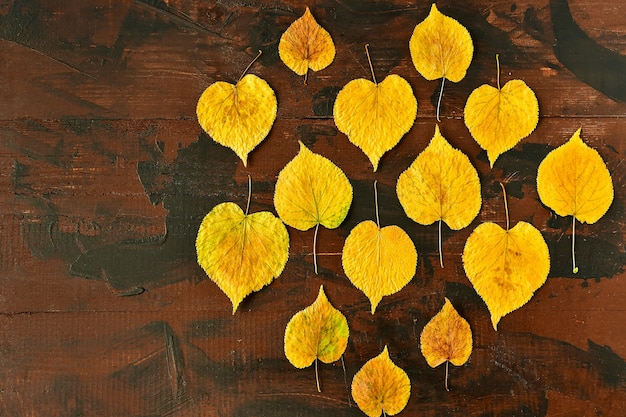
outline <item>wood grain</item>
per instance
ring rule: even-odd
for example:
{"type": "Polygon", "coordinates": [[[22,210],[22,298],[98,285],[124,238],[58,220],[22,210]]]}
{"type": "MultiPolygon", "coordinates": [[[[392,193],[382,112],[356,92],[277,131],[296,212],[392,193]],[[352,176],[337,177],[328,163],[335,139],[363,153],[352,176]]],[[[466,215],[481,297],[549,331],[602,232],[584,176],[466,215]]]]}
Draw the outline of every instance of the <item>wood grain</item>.
{"type": "Polygon", "coordinates": [[[469,228],[455,232],[444,227],[445,269],[438,267],[437,226],[419,226],[405,216],[395,194],[395,181],[433,136],[439,82],[423,80],[411,64],[407,43],[414,26],[427,15],[431,3],[405,0],[320,0],[308,5],[319,23],[330,32],[338,49],[336,59],[326,70],[309,74],[307,85],[280,62],[277,51],[279,36],[305,8],[296,0],[203,2],[195,0],[77,1],[12,0],[0,3],[0,205],[0,379],[0,416],[359,416],[348,387],[356,371],[387,344],[393,360],[409,373],[413,395],[403,415],[550,416],[622,416],[626,411],[626,309],[624,227],[626,106],[623,63],[626,58],[626,2],[605,0],[441,1],[437,7],[466,26],[475,41],[475,55],[465,80],[445,85],[440,130],[453,145],[466,153],[481,175],[483,210],[469,228]],[[196,264],[194,241],[200,221],[213,206],[226,200],[245,205],[248,174],[253,182],[251,211],[273,210],[272,197],[278,172],[298,151],[298,139],[345,170],[354,188],[354,203],[342,227],[319,232],[320,275],[313,273],[311,248],[314,233],[290,230],[290,258],[284,273],[268,287],[246,298],[234,316],[227,298],[196,264]],[[499,182],[506,179],[511,220],[532,222],[543,234],[550,249],[552,265],[548,281],[526,306],[504,317],[495,333],[486,308],[465,277],[460,256],[469,233],[484,220],[505,224],[499,182]],[[418,120],[399,145],[383,157],[375,174],[365,156],[336,129],[331,110],[338,91],[351,79],[370,76],[364,44],[368,42],[377,77],[398,73],[409,81],[419,102],[418,120]],[[535,183],[537,166],[548,152],[566,141],[581,126],[584,140],[604,157],[614,182],[615,200],[606,215],[594,225],[577,225],[578,274],[572,274],[569,255],[571,220],[558,217],[539,202],[535,183]],[[250,155],[248,167],[202,132],[195,118],[196,99],[212,81],[235,81],[259,49],[264,53],[251,71],[267,80],[278,97],[278,118],[266,141],[250,155]],[[346,236],[359,221],[374,218],[373,180],[378,181],[381,224],[397,224],[409,233],[419,253],[417,275],[401,293],[384,298],[373,316],[367,300],[343,275],[340,254],[346,236]],[[470,92],[482,83],[496,84],[495,53],[500,53],[501,81],[521,77],[538,95],[541,116],[536,132],[497,160],[493,170],[463,124],[463,107],[470,92]],[[283,354],[284,329],[291,315],[314,300],[322,283],[332,303],[347,316],[351,334],[344,361],[320,367],[322,394],[317,393],[313,369],[297,370],[290,365],[283,354]],[[465,366],[451,368],[449,393],[444,390],[444,369],[430,369],[418,350],[419,333],[441,306],[445,295],[474,330],[474,352],[465,366]]]}

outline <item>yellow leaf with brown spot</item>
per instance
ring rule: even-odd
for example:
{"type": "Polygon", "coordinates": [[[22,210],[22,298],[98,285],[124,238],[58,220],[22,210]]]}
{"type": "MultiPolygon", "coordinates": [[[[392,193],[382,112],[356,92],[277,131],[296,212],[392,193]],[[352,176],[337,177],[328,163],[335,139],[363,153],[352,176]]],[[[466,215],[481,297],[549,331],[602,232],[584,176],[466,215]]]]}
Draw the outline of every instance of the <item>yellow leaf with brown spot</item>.
{"type": "Polygon", "coordinates": [[[349,140],[366,154],[376,172],[380,160],[384,153],[395,147],[413,125],[417,114],[417,102],[410,84],[400,76],[394,74],[388,76],[380,84],[364,79],[351,80],[338,94],[333,109],[335,124],[340,131],[348,136],[349,140]]]}
{"type": "MultiPolygon", "coordinates": [[[[295,314],[288,323],[285,331],[284,344],[285,355],[291,364],[297,368],[306,368],[318,359],[325,363],[331,363],[339,360],[345,351],[349,335],[348,323],[345,316],[331,304],[325,294],[321,285],[318,296],[313,304],[295,314]]],[[[319,380],[316,373],[317,384],[319,392],[319,380]]]]}
{"type": "Polygon", "coordinates": [[[539,110],[537,98],[532,90],[528,87],[524,81],[515,79],[509,81],[500,89],[498,78],[498,88],[485,84],[475,89],[468,98],[464,111],[464,121],[474,139],[486,151],[492,168],[498,156],[512,148],[520,141],[532,133],[536,127],[539,119],[539,110]]]}
{"type": "Polygon", "coordinates": [[[335,48],[330,34],[318,24],[307,7],[304,15],[292,23],[281,37],[278,48],[280,57],[287,67],[299,75],[305,75],[309,70],[318,71],[325,68],[331,64],[335,56],[335,48]]]}
{"type": "Polygon", "coordinates": [[[378,417],[382,415],[395,415],[402,411],[406,406],[410,397],[411,386],[409,378],[405,371],[392,362],[386,345],[383,352],[363,365],[354,377],[351,388],[352,396],[360,409],[369,417],[378,417]]]}
{"type": "MultiPolygon", "coordinates": [[[[436,221],[443,221],[453,230],[458,230],[468,226],[477,215],[481,206],[481,189],[478,173],[464,153],[452,147],[440,133],[436,124],[434,136],[429,144],[418,156],[408,169],[402,173],[398,179],[396,187],[398,198],[407,216],[418,223],[424,225],[429,225],[436,221]]],[[[441,228],[439,228],[439,249],[441,265],[443,266],[441,247],[441,228]]]]}
{"type": "MultiPolygon", "coordinates": [[[[445,297],[445,302],[440,312],[435,315],[426,325],[423,330],[420,337],[420,345],[421,351],[427,362],[433,369],[445,362],[450,362],[456,366],[460,366],[466,363],[470,356],[472,351],[472,333],[468,322],[460,316],[449,300],[445,297]]],[[[446,364],[446,377],[445,382],[446,390],[448,387],[448,365],[446,364]]]]}
{"type": "Polygon", "coordinates": [[[234,314],[241,301],[249,294],[271,283],[274,278],[280,275],[284,268],[289,256],[289,237],[285,225],[270,212],[260,212],[246,215],[235,203],[227,202],[215,206],[205,217],[200,226],[196,240],[197,261],[208,275],[231,300],[234,314]]]}
{"type": "Polygon", "coordinates": [[[495,223],[488,222],[480,225],[475,229],[466,242],[463,253],[463,265],[468,278],[489,309],[493,326],[497,331],[497,324],[503,316],[519,308],[528,302],[536,290],[544,284],[550,269],[550,259],[547,245],[541,233],[531,224],[521,221],[509,230],[505,230],[495,223]]]}
{"type": "Polygon", "coordinates": [[[247,166],[247,156],[268,134],[275,120],[277,112],[277,101],[274,92],[266,81],[252,74],[247,74],[235,85],[221,81],[215,82],[204,91],[198,101],[196,110],[198,119],[201,126],[216,142],[233,150],[247,166]]]}
{"type": "Polygon", "coordinates": [[[614,197],[613,183],[609,172],[602,158],[597,151],[585,144],[580,137],[581,129],[578,129],[567,143],[551,151],[539,165],[537,176],[537,191],[542,202],[561,216],[573,216],[572,245],[572,261],[574,274],[578,271],[575,260],[574,246],[575,226],[575,219],[588,224],[597,222],[607,211],[611,205],[614,197]]]}
{"type": "Polygon", "coordinates": [[[371,305],[371,313],[374,314],[376,308],[383,296],[391,295],[401,290],[415,275],[417,263],[417,252],[412,240],[400,227],[394,225],[381,228],[372,221],[366,220],[354,227],[346,239],[342,253],[342,263],[344,271],[349,280],[369,298],[371,305]]]}

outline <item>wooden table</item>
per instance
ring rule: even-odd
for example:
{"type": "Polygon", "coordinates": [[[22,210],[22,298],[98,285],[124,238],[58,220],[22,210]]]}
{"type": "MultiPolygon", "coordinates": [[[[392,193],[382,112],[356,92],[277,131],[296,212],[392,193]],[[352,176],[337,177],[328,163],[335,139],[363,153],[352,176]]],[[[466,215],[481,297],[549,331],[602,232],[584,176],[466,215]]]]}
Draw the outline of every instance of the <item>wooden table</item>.
{"type": "Polygon", "coordinates": [[[423,80],[411,63],[407,42],[415,25],[426,17],[431,3],[412,0],[318,0],[309,4],[314,16],[332,34],[338,53],[329,68],[309,75],[307,85],[281,62],[276,49],[281,34],[305,9],[297,0],[201,2],[197,0],[79,1],[7,0],[0,3],[0,159],[1,169],[0,416],[360,416],[348,389],[356,371],[387,344],[393,360],[409,374],[413,390],[403,415],[566,416],[621,416],[626,414],[626,287],[624,235],[626,104],[626,1],[550,0],[439,2],[439,10],[466,25],[475,42],[474,60],[464,81],[445,84],[440,129],[451,144],[466,153],[480,174],[484,205],[470,227],[457,232],[444,227],[445,269],[438,266],[437,225],[421,226],[406,218],[395,193],[396,180],[432,138],[439,82],[423,80]],[[272,198],[278,171],[297,154],[299,140],[342,167],[354,187],[354,203],[344,224],[336,230],[321,229],[318,242],[320,274],[314,275],[311,250],[313,232],[290,231],[290,257],[284,273],[265,289],[246,298],[234,316],[228,299],[197,265],[194,244],[199,222],[216,204],[230,200],[245,207],[248,175],[253,179],[251,211],[274,210],[272,198]],[[511,222],[526,221],[539,228],[548,244],[552,260],[549,278],[527,305],[503,318],[496,333],[491,326],[487,309],[465,276],[460,254],[473,228],[488,220],[504,226],[500,181],[507,181],[511,222]],[[331,112],[337,92],[351,79],[370,76],[364,45],[368,42],[377,77],[398,73],[409,81],[419,102],[417,121],[398,146],[384,156],[375,174],[363,153],[336,129],[331,112]],[[616,197],[606,215],[595,224],[577,226],[578,275],[570,270],[571,219],[557,216],[539,202],[535,184],[537,166],[549,151],[565,142],[581,126],[585,142],[599,151],[612,175],[616,197]],[[278,96],[278,117],[267,139],[251,155],[246,168],[230,149],[214,143],[201,129],[194,114],[198,97],[209,84],[219,80],[235,82],[259,49],[264,53],[250,71],[266,79],[278,96]],[[373,316],[366,298],[343,274],[340,253],[347,234],[360,221],[374,218],[373,180],[378,180],[381,224],[398,224],[412,237],[419,253],[416,277],[402,291],[384,299],[373,316]],[[493,170],[463,124],[463,108],[470,92],[483,83],[496,84],[495,53],[500,54],[502,82],[523,78],[536,93],[541,107],[537,131],[497,160],[493,170]],[[343,362],[320,366],[321,394],[316,391],[314,370],[293,368],[283,354],[284,329],[292,314],[313,302],[322,283],[332,303],[347,316],[351,334],[343,362]],[[419,350],[419,336],[426,322],[441,308],[445,295],[474,329],[474,349],[468,364],[450,369],[450,393],[443,389],[444,367],[430,369],[419,350]]]}

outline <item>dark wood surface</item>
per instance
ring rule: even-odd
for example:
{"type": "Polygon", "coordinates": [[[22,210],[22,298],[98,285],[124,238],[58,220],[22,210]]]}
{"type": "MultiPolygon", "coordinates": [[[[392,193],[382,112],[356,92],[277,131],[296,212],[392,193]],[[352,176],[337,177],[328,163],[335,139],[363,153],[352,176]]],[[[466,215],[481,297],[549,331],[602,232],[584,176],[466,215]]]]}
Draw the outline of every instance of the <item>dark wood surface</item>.
{"type": "Polygon", "coordinates": [[[408,372],[413,387],[409,404],[401,415],[554,416],[621,416],[626,414],[626,287],[624,235],[626,104],[626,2],[610,0],[441,1],[437,6],[466,26],[475,41],[475,55],[465,80],[445,85],[440,129],[449,142],[466,152],[480,174],[484,204],[477,220],[461,232],[444,228],[445,269],[438,267],[436,226],[418,226],[405,216],[394,192],[397,177],[429,142],[435,126],[434,108],[440,84],[420,78],[409,59],[408,40],[414,26],[428,14],[430,2],[410,0],[319,0],[308,3],[316,19],[331,33],[338,51],[331,67],[309,75],[307,85],[280,62],[276,48],[281,34],[305,9],[299,1],[85,1],[7,0],[0,2],[0,235],[0,416],[360,416],[348,389],[355,372],[387,344],[393,360],[408,372]],[[354,203],[344,224],[336,230],[319,230],[320,275],[313,273],[311,246],[314,233],[291,230],[290,258],[284,273],[268,287],[246,298],[234,316],[227,298],[196,264],[194,242],[200,220],[215,205],[229,200],[245,206],[248,174],[253,179],[252,211],[273,210],[272,195],[278,172],[297,152],[299,140],[334,161],[349,176],[355,192],[354,203]],[[548,280],[527,305],[503,318],[497,333],[492,329],[487,310],[465,276],[460,255],[469,233],[484,220],[505,224],[499,182],[507,179],[511,221],[528,221],[542,231],[550,249],[552,265],[548,280]],[[410,82],[420,105],[416,123],[399,145],[385,156],[375,174],[365,156],[335,129],[331,109],[338,90],[353,78],[370,76],[363,44],[368,43],[377,77],[398,73],[410,82]],[[570,264],[570,219],[558,217],[539,202],[535,185],[537,165],[550,150],[564,142],[581,126],[584,140],[602,155],[612,175],[616,198],[606,215],[594,225],[577,225],[577,250],[580,273],[573,275],[570,264]],[[202,132],[194,115],[197,99],[206,86],[218,80],[234,82],[259,49],[265,52],[250,71],[266,79],[278,97],[278,117],[268,138],[250,155],[248,167],[202,132]],[[401,225],[413,238],[419,254],[417,275],[399,294],[385,297],[372,317],[367,299],[345,279],[339,254],[348,232],[361,220],[374,218],[373,180],[379,183],[381,223],[401,225]],[[471,90],[484,83],[496,84],[495,54],[499,52],[503,80],[523,78],[538,95],[541,116],[536,132],[490,165],[462,122],[463,106],[471,90]],[[316,392],[313,368],[298,370],[291,366],[283,354],[284,329],[291,316],[314,300],[321,283],[332,303],[347,316],[351,334],[343,362],[320,366],[322,394],[316,392]],[[418,339],[423,326],[441,307],[446,295],[474,329],[474,350],[467,365],[450,368],[450,393],[444,390],[444,368],[430,369],[419,351],[418,339]]]}

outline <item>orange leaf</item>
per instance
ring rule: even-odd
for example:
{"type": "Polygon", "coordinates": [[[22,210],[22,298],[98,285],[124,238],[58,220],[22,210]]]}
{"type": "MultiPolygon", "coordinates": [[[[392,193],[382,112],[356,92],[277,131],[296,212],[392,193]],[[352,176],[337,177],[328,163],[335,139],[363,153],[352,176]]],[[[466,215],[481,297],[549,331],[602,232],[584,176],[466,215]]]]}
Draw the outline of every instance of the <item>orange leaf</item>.
{"type": "Polygon", "coordinates": [[[281,37],[278,49],[281,60],[292,70],[299,75],[303,75],[307,74],[309,68],[314,71],[318,71],[325,68],[332,63],[335,55],[335,48],[330,34],[318,24],[307,7],[304,15],[292,23],[281,37]]]}
{"type": "Polygon", "coordinates": [[[382,414],[389,415],[394,415],[400,412],[405,408],[410,396],[410,381],[406,372],[393,363],[389,356],[387,345],[381,354],[365,363],[354,377],[351,389],[353,398],[361,410],[370,417],[378,417],[382,414]]]}
{"type": "MultiPolygon", "coordinates": [[[[329,302],[321,285],[318,296],[313,304],[295,314],[290,320],[286,328],[284,342],[285,355],[291,364],[298,368],[304,368],[309,366],[318,359],[325,363],[331,363],[337,361],[343,354],[347,346],[349,331],[347,320],[344,315],[329,302]]],[[[316,376],[318,392],[320,390],[316,362],[316,376]]]]}

